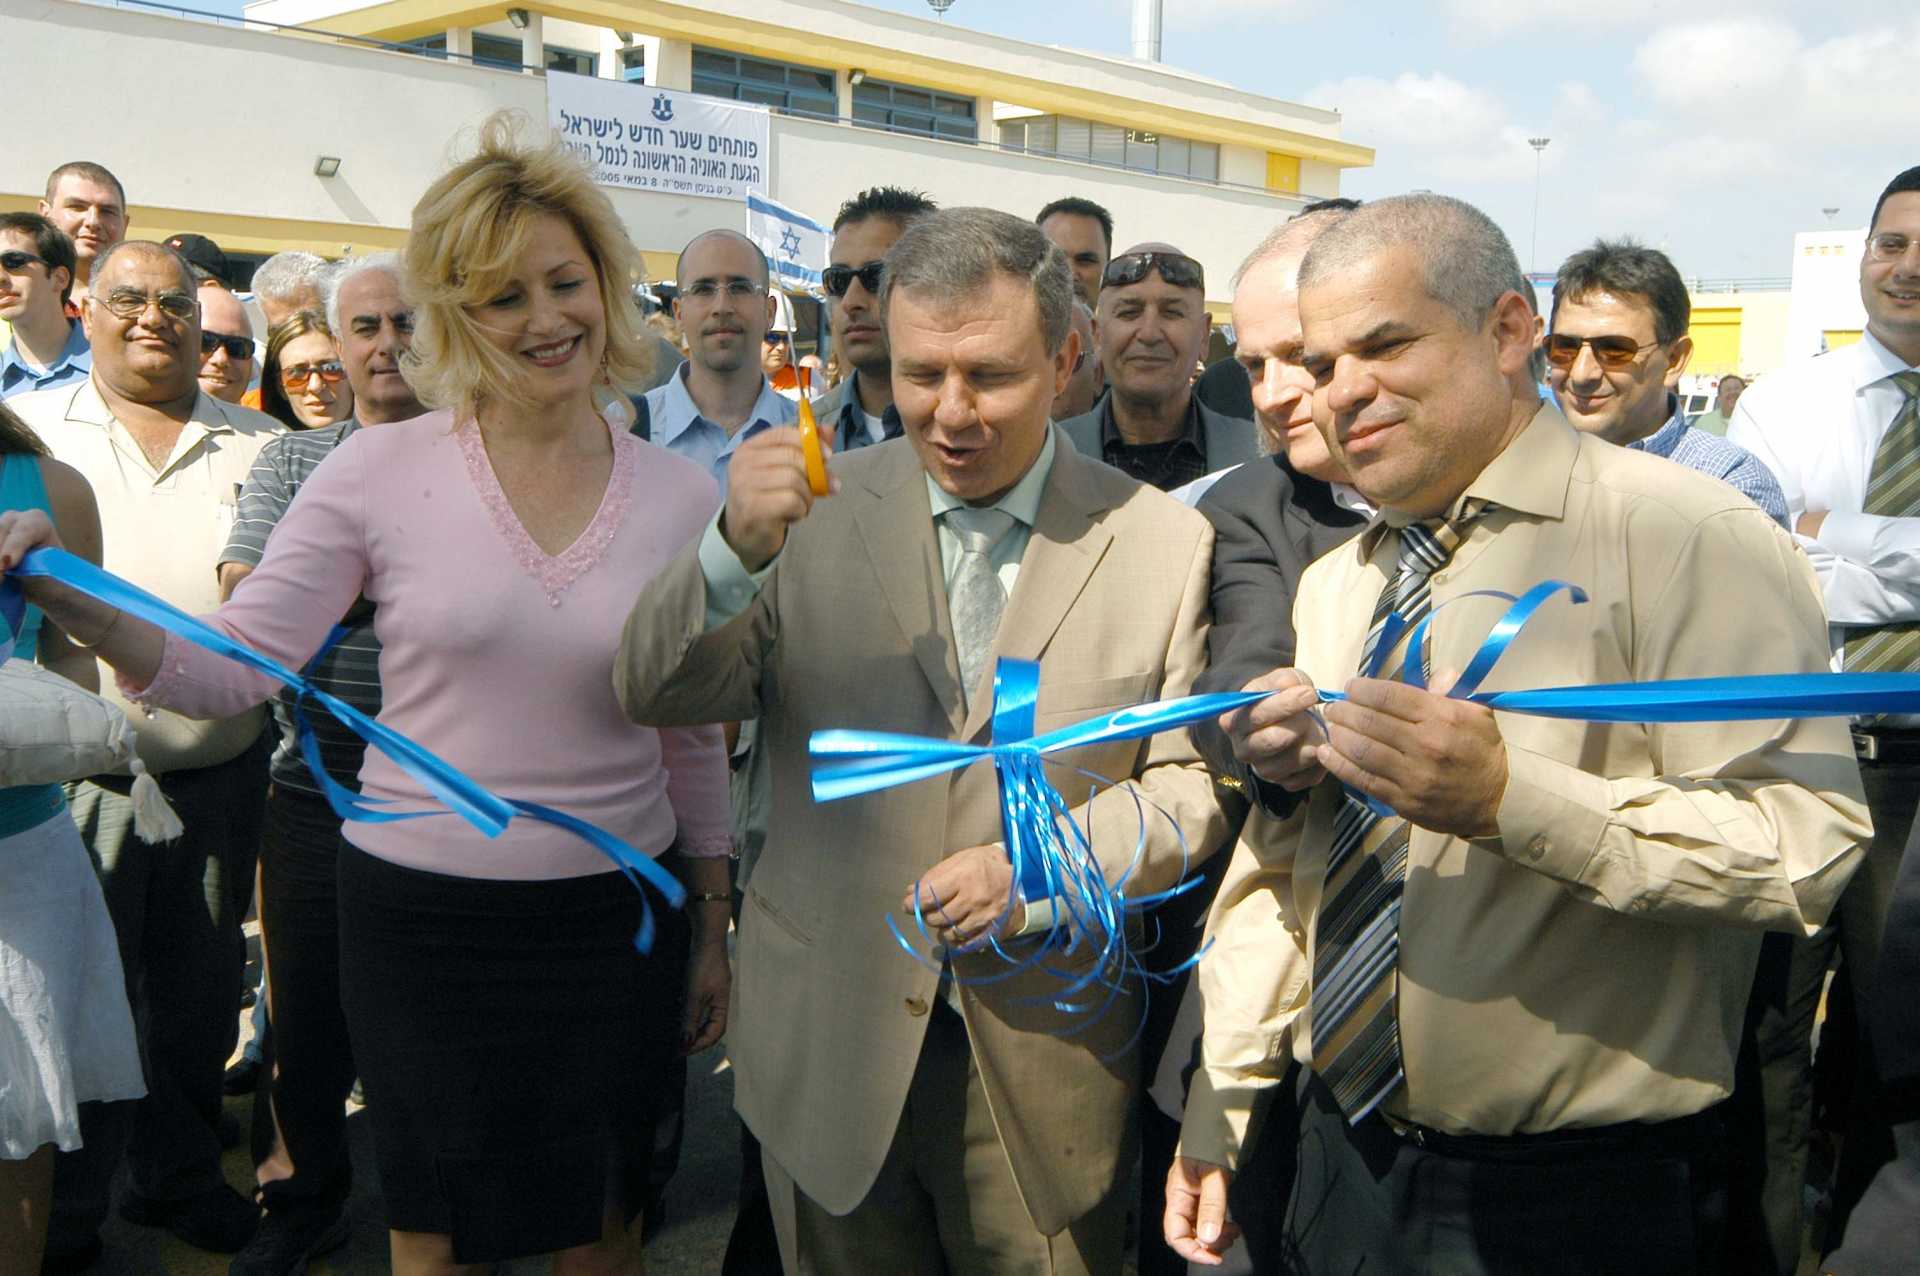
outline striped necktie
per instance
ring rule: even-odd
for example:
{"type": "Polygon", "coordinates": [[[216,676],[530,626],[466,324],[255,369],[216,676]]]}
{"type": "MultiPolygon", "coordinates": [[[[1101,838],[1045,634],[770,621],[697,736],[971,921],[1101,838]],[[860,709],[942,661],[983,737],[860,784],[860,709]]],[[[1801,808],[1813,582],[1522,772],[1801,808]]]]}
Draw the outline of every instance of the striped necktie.
{"type": "MultiPolygon", "coordinates": [[[[1905,398],[1877,448],[1863,510],[1868,514],[1892,517],[1920,516],[1920,371],[1908,370],[1892,376],[1905,398]]],[[[1854,629],[1845,644],[1844,667],[1848,672],[1906,672],[1920,670],[1920,621],[1854,629]]]]}
{"type": "MultiPolygon", "coordinates": [[[[1336,819],[1316,929],[1310,1001],[1313,1067],[1353,1124],[1366,1116],[1405,1078],[1397,1022],[1398,917],[1407,871],[1410,825],[1398,816],[1381,815],[1350,790],[1336,819]]],[[[1453,522],[1415,523],[1401,529],[1397,577],[1381,593],[1362,655],[1361,670],[1367,669],[1388,617],[1397,611],[1411,628],[1431,610],[1431,574],[1450,558],[1470,523],[1490,507],[1469,505],[1453,522]]]]}

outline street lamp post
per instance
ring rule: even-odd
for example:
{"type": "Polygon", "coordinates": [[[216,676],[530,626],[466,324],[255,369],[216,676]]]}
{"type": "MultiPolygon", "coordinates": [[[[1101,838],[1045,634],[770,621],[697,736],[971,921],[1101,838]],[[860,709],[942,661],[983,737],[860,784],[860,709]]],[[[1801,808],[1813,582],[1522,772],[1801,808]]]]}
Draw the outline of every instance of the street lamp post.
{"type": "Polygon", "coordinates": [[[1543,136],[1527,138],[1528,143],[1536,152],[1536,175],[1532,238],[1529,259],[1529,271],[1537,271],[1537,244],[1541,181],[1541,167],[1542,153],[1552,139],[1543,136]]]}

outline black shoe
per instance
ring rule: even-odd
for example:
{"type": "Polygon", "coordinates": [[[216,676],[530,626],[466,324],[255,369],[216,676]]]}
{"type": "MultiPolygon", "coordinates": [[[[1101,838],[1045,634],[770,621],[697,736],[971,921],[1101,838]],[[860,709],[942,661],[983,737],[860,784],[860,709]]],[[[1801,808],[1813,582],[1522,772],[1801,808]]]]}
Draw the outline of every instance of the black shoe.
{"type": "Polygon", "coordinates": [[[50,1251],[43,1255],[41,1270],[42,1276],[75,1276],[92,1268],[103,1256],[103,1245],[98,1235],[78,1248],[55,1253],[50,1251]]]}
{"type": "Polygon", "coordinates": [[[335,1250],[346,1242],[350,1233],[350,1219],[342,1206],[334,1211],[290,1209],[270,1210],[263,1216],[251,1242],[234,1259],[229,1268],[229,1276],[304,1276],[310,1259],[335,1250]]]}
{"type": "Polygon", "coordinates": [[[259,1218],[257,1206],[223,1183],[196,1196],[176,1201],[155,1200],[130,1193],[120,1204],[121,1217],[136,1225],[163,1228],[194,1248],[223,1253],[238,1253],[254,1234],[259,1218]]]}
{"type": "Polygon", "coordinates": [[[222,1088],[225,1095],[235,1097],[254,1093],[257,1087],[261,1066],[260,1061],[244,1055],[239,1062],[226,1069],[223,1077],[222,1088]]]}

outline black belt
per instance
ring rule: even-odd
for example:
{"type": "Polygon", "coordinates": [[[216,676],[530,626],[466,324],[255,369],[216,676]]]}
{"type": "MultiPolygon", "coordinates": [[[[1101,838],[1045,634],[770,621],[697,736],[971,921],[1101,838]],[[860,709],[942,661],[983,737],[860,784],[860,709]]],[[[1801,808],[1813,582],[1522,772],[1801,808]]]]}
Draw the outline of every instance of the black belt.
{"type": "Polygon", "coordinates": [[[1861,762],[1898,765],[1920,763],[1920,730],[1906,729],[1888,729],[1866,730],[1856,728],[1851,731],[1857,757],[1861,762]]]}
{"type": "Polygon", "coordinates": [[[1724,1123],[1720,1104],[1700,1112],[1659,1122],[1632,1122],[1501,1136],[1453,1134],[1383,1116],[1378,1118],[1399,1138],[1437,1155],[1467,1160],[1531,1163],[1551,1162],[1594,1154],[1633,1155],[1690,1155],[1699,1149],[1715,1147],[1723,1138],[1724,1123]]]}

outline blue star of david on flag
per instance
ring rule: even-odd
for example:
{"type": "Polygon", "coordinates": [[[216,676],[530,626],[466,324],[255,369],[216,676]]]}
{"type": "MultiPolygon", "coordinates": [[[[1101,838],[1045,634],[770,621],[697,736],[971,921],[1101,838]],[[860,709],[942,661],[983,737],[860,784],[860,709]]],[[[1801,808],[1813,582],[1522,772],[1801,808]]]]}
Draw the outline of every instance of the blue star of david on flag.
{"type": "Polygon", "coordinates": [[[771,267],[780,284],[790,288],[819,289],[827,262],[829,231],[825,226],[802,213],[758,194],[750,193],[747,199],[747,234],[767,256],[771,267]]]}

